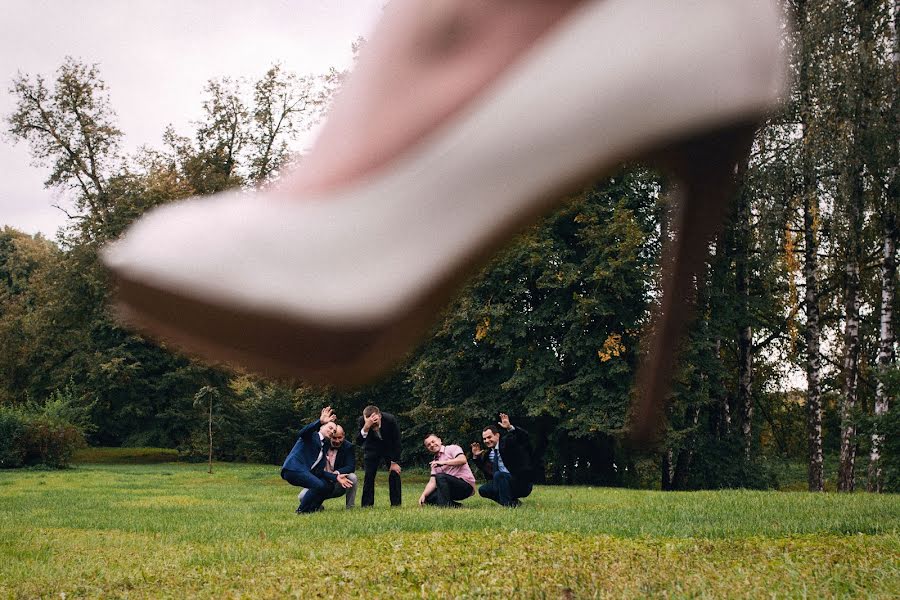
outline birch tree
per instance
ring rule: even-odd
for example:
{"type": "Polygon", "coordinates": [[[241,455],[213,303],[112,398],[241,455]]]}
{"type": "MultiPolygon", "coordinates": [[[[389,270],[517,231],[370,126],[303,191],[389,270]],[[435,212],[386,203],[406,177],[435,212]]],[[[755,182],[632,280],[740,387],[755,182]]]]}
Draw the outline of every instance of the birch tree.
{"type": "Polygon", "coordinates": [[[881,217],[882,227],[881,298],[879,337],[879,349],[877,361],[879,374],[876,386],[874,409],[874,427],[871,438],[867,490],[881,493],[884,481],[881,454],[885,439],[879,423],[889,410],[889,397],[884,379],[887,370],[895,362],[893,317],[894,293],[896,286],[896,254],[898,231],[897,227],[898,203],[900,199],[900,1],[894,0],[888,7],[888,36],[891,54],[887,76],[889,83],[886,87],[890,95],[885,120],[887,154],[886,159],[886,180],[880,188],[885,195],[881,217]]]}

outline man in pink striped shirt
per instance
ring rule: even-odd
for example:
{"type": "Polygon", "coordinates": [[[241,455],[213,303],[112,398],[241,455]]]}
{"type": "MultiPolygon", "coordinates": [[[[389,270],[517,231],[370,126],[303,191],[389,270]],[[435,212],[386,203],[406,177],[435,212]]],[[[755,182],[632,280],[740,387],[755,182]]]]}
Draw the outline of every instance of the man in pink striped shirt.
{"type": "Polygon", "coordinates": [[[426,436],[424,442],[425,448],[435,456],[431,463],[431,476],[419,500],[420,505],[429,504],[445,507],[453,507],[457,508],[462,506],[459,501],[472,496],[475,490],[475,479],[462,448],[457,445],[450,445],[444,446],[440,438],[433,433],[426,436]]]}

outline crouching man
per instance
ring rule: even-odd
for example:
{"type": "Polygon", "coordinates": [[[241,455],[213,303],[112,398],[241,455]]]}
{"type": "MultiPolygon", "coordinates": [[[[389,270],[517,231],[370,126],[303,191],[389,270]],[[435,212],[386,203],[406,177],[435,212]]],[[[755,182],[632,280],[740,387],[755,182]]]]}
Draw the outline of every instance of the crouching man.
{"type": "Polygon", "coordinates": [[[518,507],[521,503],[519,499],[527,496],[532,492],[533,480],[530,443],[528,433],[524,430],[511,425],[507,414],[501,412],[499,425],[490,425],[483,430],[482,438],[488,450],[483,450],[478,442],[472,444],[473,460],[486,476],[488,482],[479,488],[479,494],[507,507],[518,507]]]}
{"type": "Polygon", "coordinates": [[[331,490],[330,484],[323,475],[325,454],[336,426],[334,422],[336,418],[330,407],[325,407],[322,411],[319,419],[310,423],[300,430],[297,441],[285,460],[281,472],[281,477],[291,485],[307,488],[307,492],[304,496],[296,512],[300,514],[311,513],[321,510],[323,501],[331,490]]]}
{"type": "MultiPolygon", "coordinates": [[[[340,425],[336,425],[329,441],[325,442],[324,460],[324,468],[320,476],[329,484],[324,500],[346,496],[345,503],[346,509],[352,509],[355,505],[358,480],[355,472],[356,460],[353,445],[345,439],[345,431],[340,425]]],[[[298,495],[301,504],[308,490],[304,489],[298,495]]]]}
{"type": "Polygon", "coordinates": [[[424,441],[425,448],[434,455],[434,459],[430,462],[431,470],[431,476],[419,500],[420,505],[428,504],[444,507],[461,507],[460,501],[473,495],[475,491],[475,479],[462,448],[457,445],[443,445],[442,441],[436,434],[429,434],[424,441]]]}

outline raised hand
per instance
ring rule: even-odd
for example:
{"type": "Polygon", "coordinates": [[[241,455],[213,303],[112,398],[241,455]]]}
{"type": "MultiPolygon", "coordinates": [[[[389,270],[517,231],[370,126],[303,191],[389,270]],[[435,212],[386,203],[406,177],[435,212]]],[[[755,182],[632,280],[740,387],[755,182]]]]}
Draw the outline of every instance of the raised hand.
{"type": "Polygon", "coordinates": [[[479,442],[474,442],[472,443],[471,444],[471,449],[473,457],[477,457],[481,455],[483,451],[479,442]]]}
{"type": "Polygon", "coordinates": [[[323,425],[327,423],[336,421],[336,416],[333,412],[330,406],[326,406],[326,407],[322,409],[320,416],[320,421],[323,425]]]}
{"type": "Polygon", "coordinates": [[[498,423],[502,428],[507,430],[511,427],[511,423],[510,423],[508,414],[504,413],[499,413],[500,419],[498,423]]]}

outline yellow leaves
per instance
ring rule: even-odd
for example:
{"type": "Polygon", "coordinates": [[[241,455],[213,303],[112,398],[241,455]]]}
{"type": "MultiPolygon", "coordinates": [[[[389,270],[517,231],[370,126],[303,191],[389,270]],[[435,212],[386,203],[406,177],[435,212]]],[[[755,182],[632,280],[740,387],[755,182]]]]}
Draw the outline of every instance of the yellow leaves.
{"type": "Polygon", "coordinates": [[[621,340],[621,335],[617,333],[611,333],[604,342],[603,347],[597,352],[601,363],[609,361],[612,357],[619,357],[626,349],[621,340]]]}
{"type": "Polygon", "coordinates": [[[490,317],[484,317],[476,326],[475,336],[475,340],[479,341],[486,337],[490,326],[490,317]]]}

